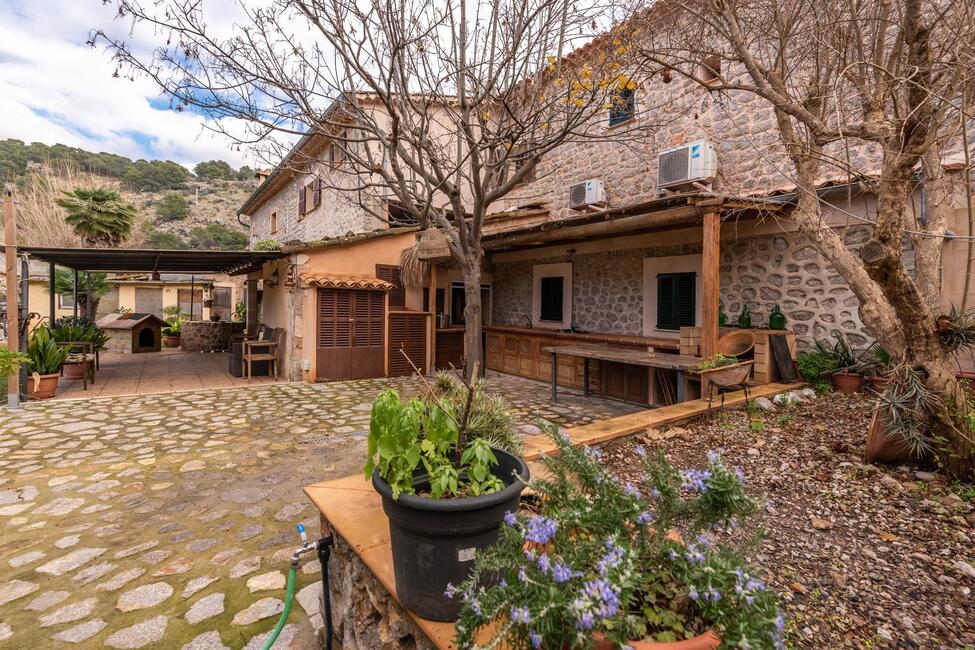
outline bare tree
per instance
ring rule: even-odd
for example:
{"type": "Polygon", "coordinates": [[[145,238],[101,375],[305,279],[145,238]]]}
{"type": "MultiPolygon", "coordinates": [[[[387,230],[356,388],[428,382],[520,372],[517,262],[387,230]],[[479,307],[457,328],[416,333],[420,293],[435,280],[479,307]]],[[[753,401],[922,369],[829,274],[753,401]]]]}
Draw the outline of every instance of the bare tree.
{"type": "MultiPolygon", "coordinates": [[[[246,10],[234,33],[222,36],[208,26],[201,3],[118,1],[119,15],[133,20],[136,27],[152,25],[167,42],[145,57],[118,41],[109,41],[122,68],[150,75],[181,106],[194,106],[213,116],[241,117],[250,127],[245,134],[227,132],[241,144],[280,145],[279,135],[320,134],[332,143],[322,154],[297,156],[291,162],[305,172],[321,169],[320,182],[384,222],[410,221],[443,234],[451,259],[463,272],[466,296],[465,319],[468,375],[481,360],[481,320],[482,230],[487,216],[501,199],[529,178],[541,158],[563,144],[607,137],[606,122],[609,108],[628,84],[626,52],[609,34],[590,44],[585,57],[566,57],[566,52],[591,41],[593,34],[611,23],[605,6],[559,0],[382,0],[368,4],[351,0],[277,0],[265,8],[246,10]]],[[[639,126],[614,130],[611,137],[622,142],[651,127],[643,120],[639,126]]],[[[92,41],[107,38],[99,32],[92,41]]]]}
{"type": "Polygon", "coordinates": [[[810,239],[857,295],[863,322],[899,365],[896,384],[883,400],[886,407],[907,415],[904,431],[922,450],[934,450],[946,466],[958,474],[970,472],[975,462],[967,397],[957,381],[954,357],[960,345],[971,345],[971,320],[964,313],[945,317],[941,298],[942,258],[952,204],[952,185],[944,161],[963,149],[959,127],[971,117],[975,31],[975,7],[967,0],[792,0],[708,0],[659,4],[646,12],[640,48],[643,64],[680,73],[733,100],[743,92],[761,97],[774,115],[778,139],[777,148],[756,147],[756,155],[767,156],[798,189],[793,218],[800,232],[810,239]],[[847,178],[865,185],[878,198],[869,239],[856,253],[824,218],[824,204],[817,191],[822,178],[847,178]],[[918,219],[914,201],[923,202],[924,220],[918,219]],[[702,62],[718,68],[701,77],[702,62]],[[904,248],[913,251],[913,270],[904,248]]]}

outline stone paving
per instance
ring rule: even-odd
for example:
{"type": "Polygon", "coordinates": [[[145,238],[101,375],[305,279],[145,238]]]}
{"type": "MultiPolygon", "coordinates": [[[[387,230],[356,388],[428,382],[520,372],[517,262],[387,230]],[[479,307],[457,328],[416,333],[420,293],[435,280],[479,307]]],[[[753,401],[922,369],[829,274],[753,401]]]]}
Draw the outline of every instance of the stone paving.
{"type": "MultiPolygon", "coordinates": [[[[416,394],[419,380],[406,378],[320,384],[285,384],[142,396],[34,403],[19,411],[0,411],[0,647],[223,648],[259,648],[282,609],[288,559],[299,542],[293,526],[300,521],[316,536],[318,516],[300,489],[304,485],[357,472],[363,462],[371,399],[383,388],[392,384],[405,395],[416,394]]],[[[548,403],[548,385],[504,375],[491,375],[488,385],[506,396],[519,427],[527,434],[537,433],[538,417],[567,427],[635,411],[631,407],[566,390],[558,405],[548,403]]],[[[318,607],[321,589],[318,561],[308,556],[299,572],[297,602],[276,648],[317,648],[316,632],[322,625],[318,607]]]]}

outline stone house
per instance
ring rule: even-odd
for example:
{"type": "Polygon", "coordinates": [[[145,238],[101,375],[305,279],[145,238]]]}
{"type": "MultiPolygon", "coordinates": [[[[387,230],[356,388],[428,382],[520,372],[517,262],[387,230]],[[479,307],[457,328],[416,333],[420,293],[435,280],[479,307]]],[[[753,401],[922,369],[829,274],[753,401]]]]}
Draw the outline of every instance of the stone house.
{"type": "MultiPolygon", "coordinates": [[[[775,305],[782,309],[799,350],[811,346],[815,340],[842,336],[861,349],[871,341],[859,317],[857,297],[789,219],[791,183],[771,112],[750,93],[714,92],[688,80],[655,75],[642,79],[605,114],[605,138],[566,144],[544,156],[531,178],[503,200],[485,225],[484,314],[487,367],[545,380],[553,370],[544,347],[579,341],[671,352],[687,351],[685,329],[718,332],[718,302],[731,325],[747,306],[753,327],[764,327],[775,305]],[[694,145],[713,149],[715,165],[706,176],[662,187],[659,161],[694,155],[694,145]],[[573,206],[573,193],[588,182],[600,190],[590,204],[573,206]]],[[[313,178],[328,168],[296,165],[293,151],[240,210],[251,219],[252,242],[275,237],[292,256],[264,269],[264,317],[293,334],[288,354],[289,377],[313,380],[343,376],[322,371],[328,357],[320,354],[322,290],[375,281],[391,282],[391,288],[373,282],[372,289],[400,292],[395,308],[386,297],[383,374],[391,373],[390,361],[405,343],[391,334],[390,313],[410,311],[423,331],[422,368],[458,363],[463,355],[463,285],[442,244],[421,242],[420,257],[432,266],[428,278],[417,286],[404,287],[395,271],[401,252],[417,243],[418,232],[389,228],[337,192],[315,191],[313,178]]],[[[876,205],[868,187],[851,182],[839,165],[821,178],[825,223],[841,231],[851,248],[866,242],[876,205]]],[[[946,307],[961,302],[964,274],[945,272],[942,299],[946,307]]],[[[330,160],[325,138],[304,138],[295,148],[311,160],[330,160]]],[[[951,240],[945,246],[944,269],[961,269],[967,254],[965,243],[951,240]]],[[[865,147],[851,152],[851,162],[861,171],[876,168],[875,152],[865,147]]],[[[953,232],[968,230],[963,195],[955,192],[953,232]]],[[[558,373],[558,382],[581,386],[582,364],[570,363],[558,373]]],[[[597,392],[608,390],[597,366],[594,379],[597,392]]],[[[692,352],[706,355],[713,344],[703,343],[692,352]]],[[[709,84],[716,91],[721,83],[720,68],[709,84]]],[[[573,57],[592,55],[589,46],[573,57]]]]}

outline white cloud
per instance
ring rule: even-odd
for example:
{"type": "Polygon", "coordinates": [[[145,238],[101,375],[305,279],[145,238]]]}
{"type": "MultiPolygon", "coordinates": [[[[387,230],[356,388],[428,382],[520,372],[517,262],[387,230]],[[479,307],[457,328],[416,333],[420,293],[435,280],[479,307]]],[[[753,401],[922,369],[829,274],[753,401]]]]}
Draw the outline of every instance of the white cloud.
{"type": "MultiPolygon", "coordinates": [[[[101,28],[108,33],[129,38],[130,23],[114,20],[114,8],[91,0],[0,0],[0,77],[0,138],[15,138],[28,142],[59,143],[138,158],[172,159],[190,167],[201,160],[223,159],[235,166],[254,163],[246,153],[233,150],[231,141],[204,128],[203,118],[197,114],[152,107],[162,100],[158,88],[148,79],[113,78],[114,65],[108,52],[85,45],[91,28],[101,28]]],[[[133,47],[149,50],[153,42],[147,38],[134,38],[133,47]]]]}

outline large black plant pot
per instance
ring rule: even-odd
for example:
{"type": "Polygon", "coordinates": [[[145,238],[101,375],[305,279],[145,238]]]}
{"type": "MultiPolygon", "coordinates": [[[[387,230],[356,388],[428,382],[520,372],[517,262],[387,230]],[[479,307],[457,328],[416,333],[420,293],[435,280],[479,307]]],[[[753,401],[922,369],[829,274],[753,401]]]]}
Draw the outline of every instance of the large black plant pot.
{"type": "MultiPolygon", "coordinates": [[[[394,571],[398,599],[403,606],[426,619],[445,622],[457,620],[462,604],[459,597],[449,598],[445,594],[448,584],[458,585],[467,579],[472,569],[475,551],[496,542],[505,513],[517,511],[524,484],[517,477],[529,478],[528,468],[522,460],[504,451],[492,449],[499,461],[492,471],[506,486],[503,490],[482,496],[456,499],[433,499],[420,496],[401,494],[397,501],[393,500],[390,486],[380,477],[377,468],[372,475],[372,483],[382,498],[384,511],[389,519],[394,571]]],[[[427,474],[421,468],[414,477],[414,488],[420,493],[428,484],[427,474]]]]}

